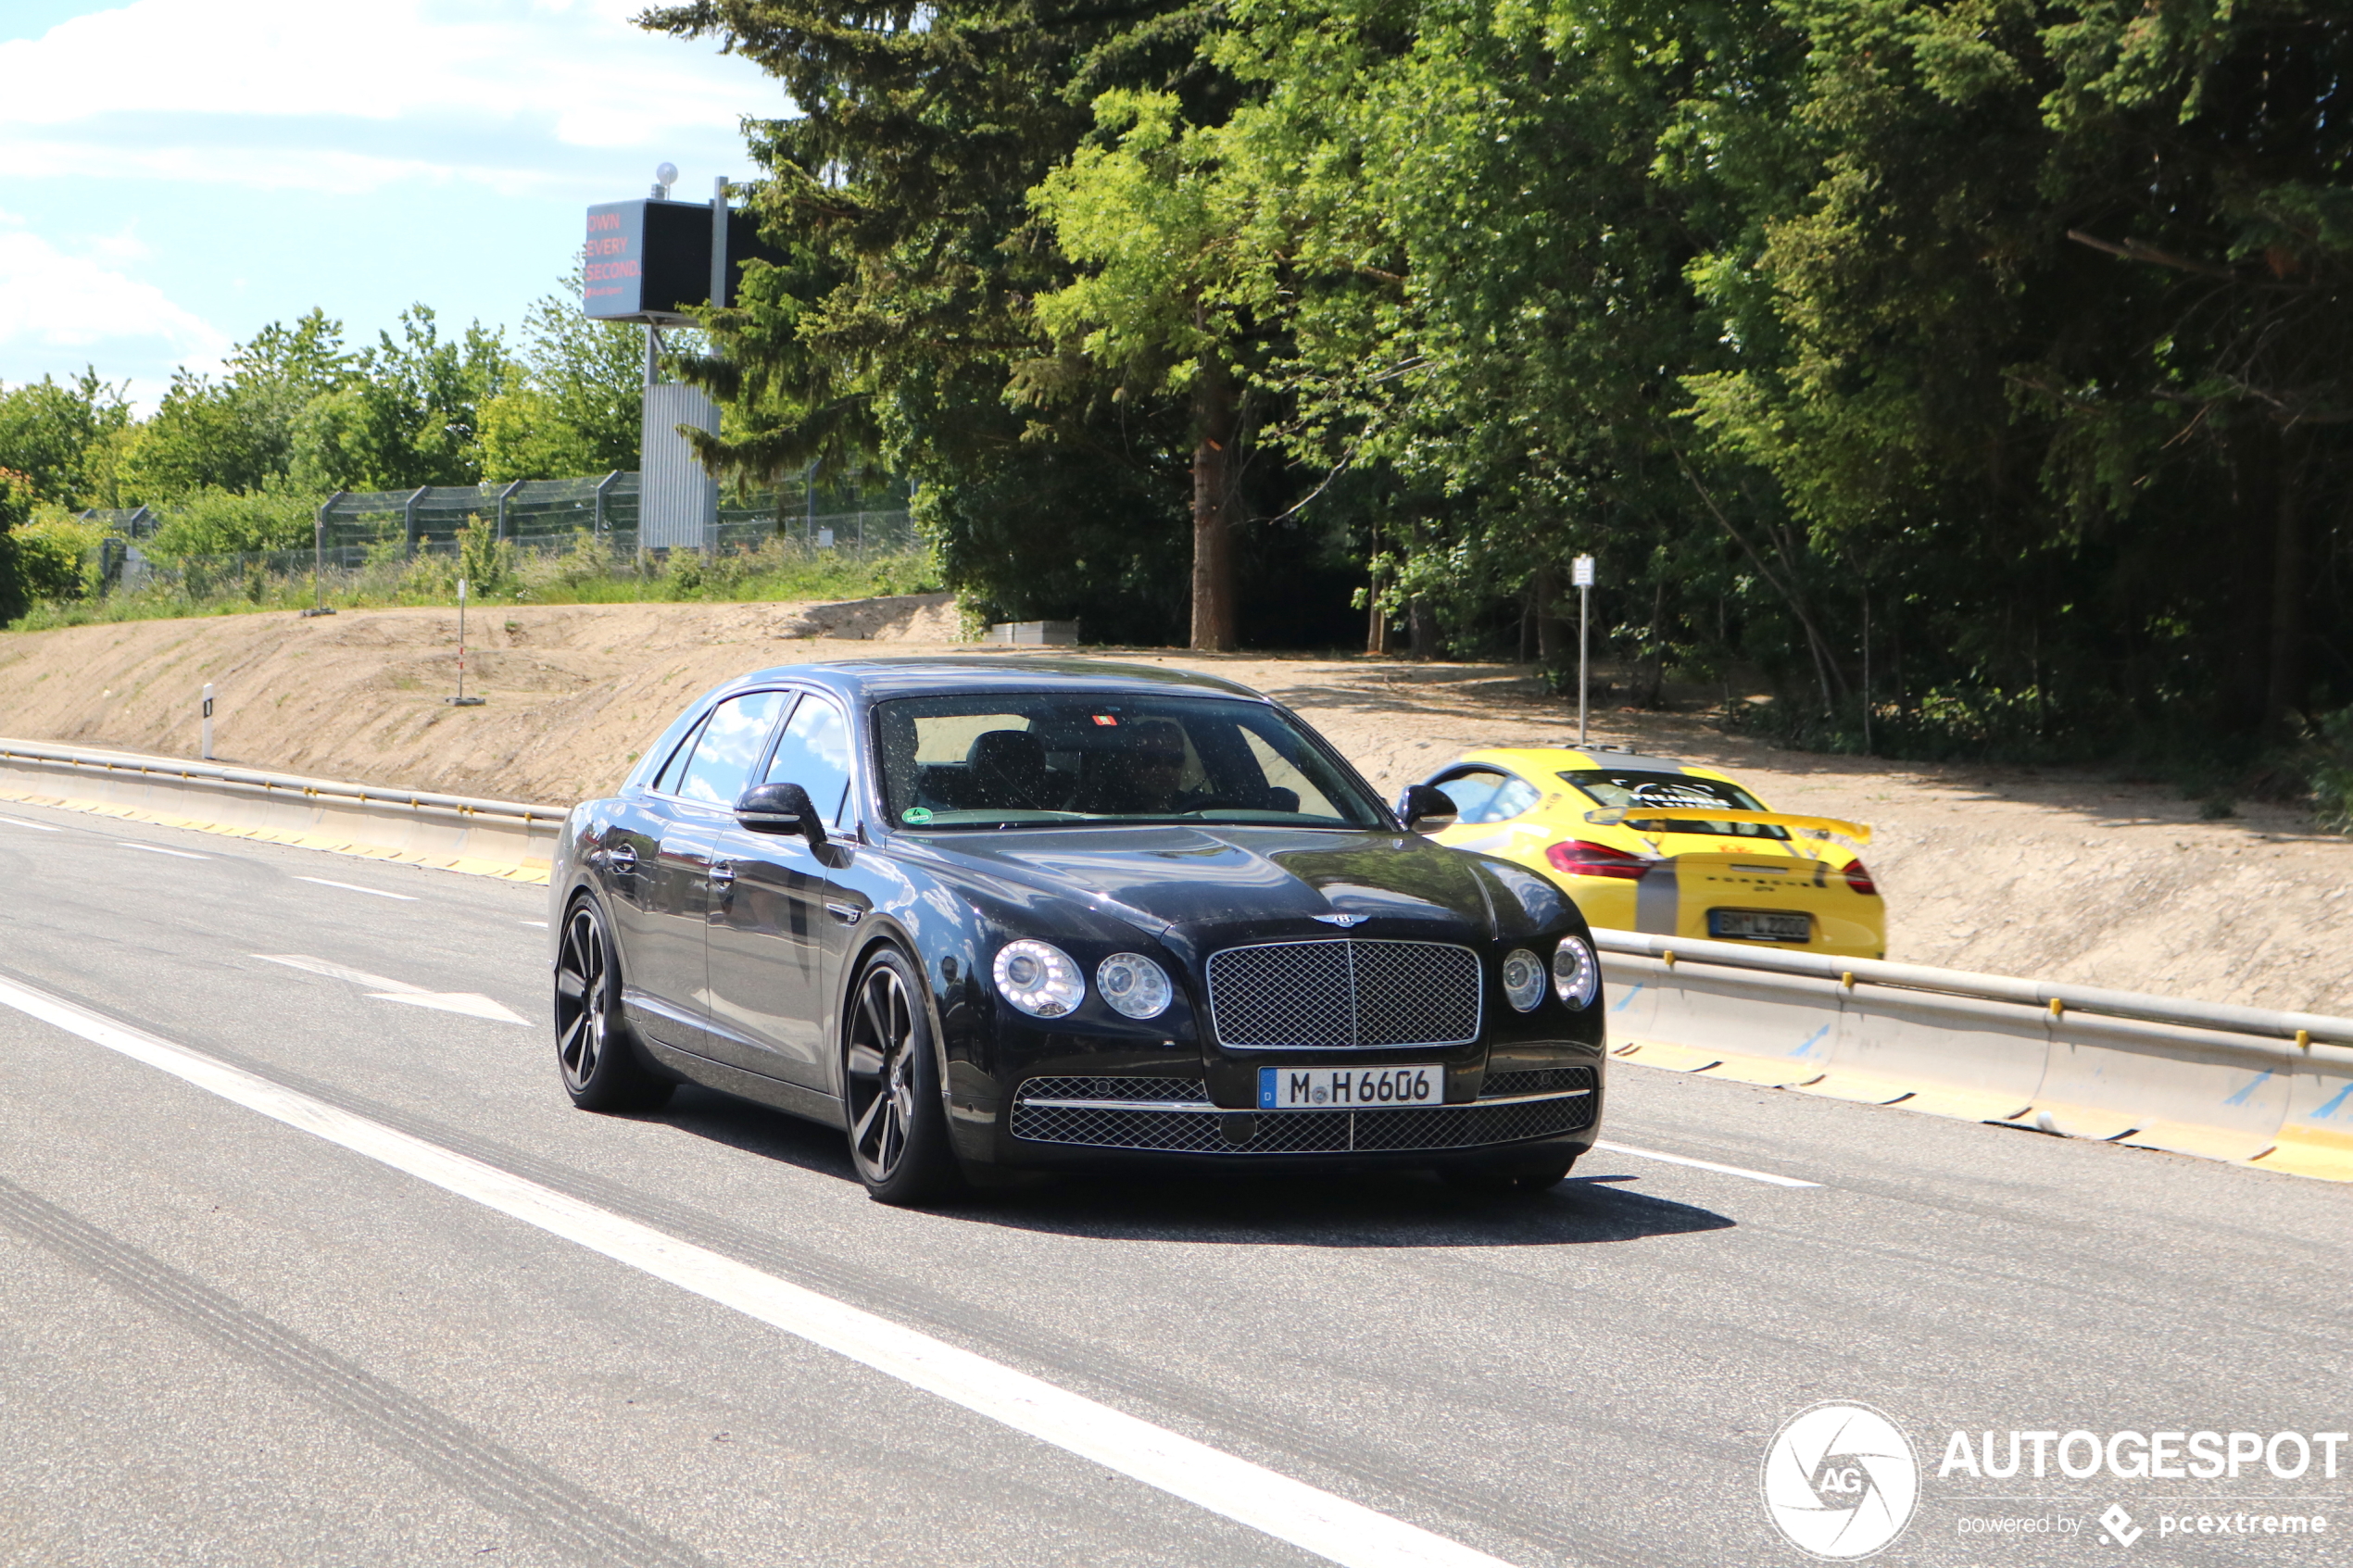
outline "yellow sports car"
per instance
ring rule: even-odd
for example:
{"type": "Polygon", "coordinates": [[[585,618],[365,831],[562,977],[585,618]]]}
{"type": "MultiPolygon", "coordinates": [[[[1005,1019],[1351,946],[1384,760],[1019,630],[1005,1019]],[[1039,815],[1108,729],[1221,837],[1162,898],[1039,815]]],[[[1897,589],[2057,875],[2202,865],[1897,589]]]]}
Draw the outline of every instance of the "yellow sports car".
{"type": "Polygon", "coordinates": [[[1870,874],[1855,850],[1832,841],[1868,844],[1869,828],[1840,820],[1778,813],[1722,772],[1618,749],[1492,748],[1472,752],[1428,776],[1457,806],[1456,822],[1432,834],[1439,843],[1510,859],[1547,875],[1569,892],[1591,925],[1681,936],[1751,942],[1873,959],[1885,957],[1885,908],[1870,874]]]}

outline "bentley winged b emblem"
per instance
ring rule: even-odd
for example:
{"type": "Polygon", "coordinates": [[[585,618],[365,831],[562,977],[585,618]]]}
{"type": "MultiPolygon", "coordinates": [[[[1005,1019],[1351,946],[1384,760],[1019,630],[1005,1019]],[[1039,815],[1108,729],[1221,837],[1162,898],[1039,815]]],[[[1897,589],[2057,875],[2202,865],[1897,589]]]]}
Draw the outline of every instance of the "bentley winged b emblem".
{"type": "Polygon", "coordinates": [[[1370,915],[1344,913],[1327,913],[1312,916],[1318,922],[1347,929],[1369,921],[1370,915]]]}

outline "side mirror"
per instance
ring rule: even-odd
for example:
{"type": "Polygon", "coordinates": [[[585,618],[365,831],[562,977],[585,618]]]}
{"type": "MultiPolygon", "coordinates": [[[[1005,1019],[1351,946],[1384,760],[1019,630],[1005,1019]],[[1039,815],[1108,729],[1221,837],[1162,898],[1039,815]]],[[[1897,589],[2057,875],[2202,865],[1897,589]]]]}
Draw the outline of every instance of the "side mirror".
{"type": "Polygon", "coordinates": [[[752,786],[741,795],[734,809],[737,822],[749,832],[776,834],[803,834],[813,847],[824,844],[825,835],[816,809],[804,787],[794,783],[770,783],[752,786]]]}
{"type": "Polygon", "coordinates": [[[1401,797],[1397,813],[1409,832],[1432,833],[1454,824],[1458,814],[1457,807],[1449,796],[1436,786],[1418,784],[1408,786],[1401,797]]]}

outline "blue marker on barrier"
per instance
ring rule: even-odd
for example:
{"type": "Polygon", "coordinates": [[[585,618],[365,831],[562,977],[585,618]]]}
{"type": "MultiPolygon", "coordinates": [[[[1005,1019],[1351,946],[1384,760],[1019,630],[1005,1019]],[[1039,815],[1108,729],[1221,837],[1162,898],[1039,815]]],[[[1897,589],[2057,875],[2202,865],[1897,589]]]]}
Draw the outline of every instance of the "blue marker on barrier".
{"type": "Polygon", "coordinates": [[[2244,1105],[2254,1090],[2274,1074],[2269,1069],[2258,1074],[2238,1091],[2227,1098],[2223,1103],[2227,1106],[2244,1105]]]}

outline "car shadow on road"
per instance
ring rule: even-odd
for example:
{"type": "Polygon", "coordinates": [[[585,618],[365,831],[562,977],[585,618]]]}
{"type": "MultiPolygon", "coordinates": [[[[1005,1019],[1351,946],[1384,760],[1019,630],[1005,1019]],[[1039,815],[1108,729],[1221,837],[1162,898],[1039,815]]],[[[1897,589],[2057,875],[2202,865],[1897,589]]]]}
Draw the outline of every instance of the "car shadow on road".
{"type": "MultiPolygon", "coordinates": [[[[1227,1171],[1170,1168],[1076,1172],[1026,1175],[1000,1188],[970,1193],[928,1210],[944,1223],[987,1224],[1099,1240],[1375,1248],[1524,1247],[1632,1241],[1727,1229],[1736,1222],[1713,1210],[1642,1193],[1638,1178],[1617,1174],[1572,1177],[1544,1193],[1489,1196],[1451,1187],[1432,1173],[1406,1168],[1227,1171]]],[[[669,1108],[648,1118],[735,1148],[849,1182],[856,1181],[840,1132],[711,1091],[683,1087],[669,1108]]]]}

